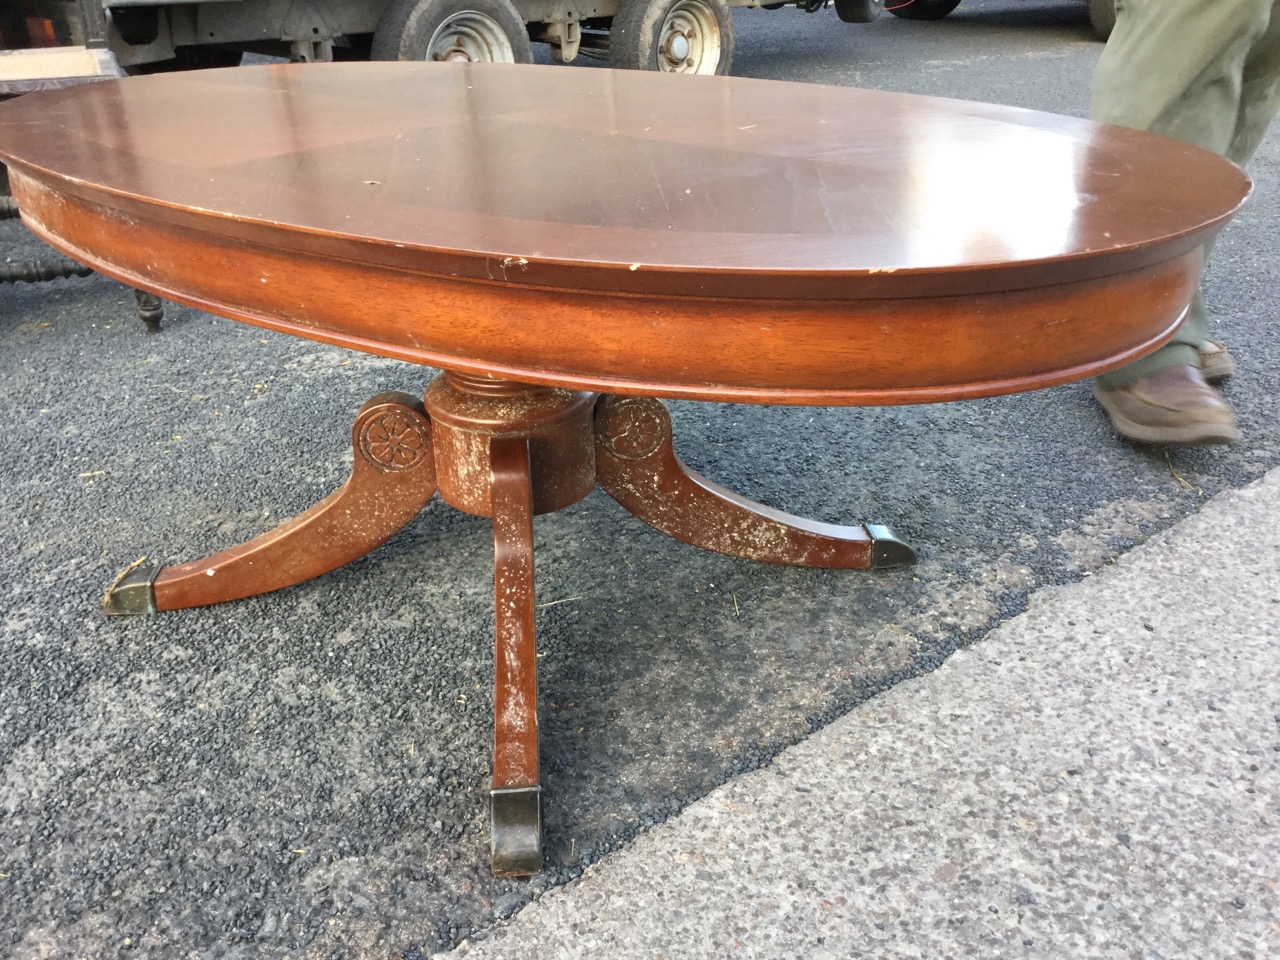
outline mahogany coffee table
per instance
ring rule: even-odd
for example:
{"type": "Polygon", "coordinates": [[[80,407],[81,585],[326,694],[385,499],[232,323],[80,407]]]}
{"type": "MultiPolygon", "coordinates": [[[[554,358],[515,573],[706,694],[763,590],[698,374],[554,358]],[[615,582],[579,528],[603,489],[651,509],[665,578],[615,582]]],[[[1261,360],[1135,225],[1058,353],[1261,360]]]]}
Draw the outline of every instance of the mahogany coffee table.
{"type": "Polygon", "coordinates": [[[353,425],[354,473],[342,488],[300,516],[245,544],[181,565],[128,569],[107,594],[108,613],[140,613],[201,606],[295,585],[364,555],[410,522],[436,492],[455,508],[494,519],[496,683],[492,802],[492,866],[497,873],[532,874],[541,864],[531,516],[575,504],[598,484],[633,514],[675,538],[727,554],[778,563],[861,569],[914,562],[914,552],[882,525],[839,526],[797,518],[743,499],[686,469],[673,453],[669,416],[658,397],[777,404],[895,404],[946,401],[1028,390],[1097,374],[1149,351],[1171,336],[1197,283],[1204,245],[1245,200],[1250,184],[1238,167],[1195,147],[1133,131],[1012,108],[835,87],[562,67],[402,63],[254,67],[137,78],[33,95],[0,106],[0,145],[25,222],[52,245],[102,272],[177,302],[294,335],[441,368],[423,398],[383,393],[363,406],[353,425]]]}

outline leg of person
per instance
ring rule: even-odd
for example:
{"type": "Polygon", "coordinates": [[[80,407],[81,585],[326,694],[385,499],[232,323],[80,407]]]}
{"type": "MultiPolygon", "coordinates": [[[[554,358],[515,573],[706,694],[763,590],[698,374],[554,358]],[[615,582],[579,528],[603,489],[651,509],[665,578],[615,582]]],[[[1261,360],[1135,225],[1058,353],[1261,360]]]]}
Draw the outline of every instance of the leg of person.
{"type": "Polygon", "coordinates": [[[1280,107],[1280,0],[1273,0],[1271,18],[1265,31],[1249,52],[1243,67],[1240,103],[1232,138],[1225,151],[1228,158],[1243,166],[1251,159],[1280,107]]]}
{"type": "Polygon", "coordinates": [[[1268,31],[1274,0],[1117,0],[1117,25],[1102,54],[1095,73],[1091,114],[1097,120],[1151,131],[1190,142],[1225,156],[1236,134],[1245,71],[1255,47],[1268,31]]]}
{"type": "MultiPolygon", "coordinates": [[[[1234,141],[1241,108],[1245,69],[1252,49],[1268,28],[1273,0],[1117,0],[1117,25],[1101,57],[1094,78],[1092,117],[1098,120],[1151,131],[1191,142],[1225,156],[1234,141]]],[[[1202,297],[1197,295],[1179,332],[1168,346],[1100,379],[1115,387],[1174,364],[1198,364],[1197,351],[1207,338],[1208,324],[1202,297]]]]}
{"type": "MultiPolygon", "coordinates": [[[[1247,164],[1260,144],[1269,126],[1280,108],[1280,0],[1273,0],[1271,18],[1264,34],[1253,46],[1245,62],[1242,78],[1240,105],[1233,137],[1226,151],[1226,157],[1243,166],[1247,164]]],[[[1225,347],[1216,341],[1206,339],[1199,351],[1200,370],[1204,380],[1211,382],[1231,376],[1234,371],[1234,363],[1225,347]]],[[[1192,310],[1204,316],[1203,303],[1197,291],[1197,303],[1193,303],[1192,310]]]]}
{"type": "MultiPolygon", "coordinates": [[[[1274,0],[1117,0],[1118,22],[1095,73],[1093,118],[1162,133],[1226,154],[1232,145],[1242,104],[1245,72],[1251,52],[1268,30],[1274,0]]],[[[1099,379],[1093,391],[1121,434],[1144,442],[1193,444],[1234,442],[1240,435],[1230,405],[1202,378],[1200,352],[1214,354],[1216,346],[1208,341],[1208,322],[1201,293],[1197,291],[1182,325],[1168,346],[1099,379]]],[[[1229,358],[1221,355],[1214,359],[1221,375],[1229,358]]]]}

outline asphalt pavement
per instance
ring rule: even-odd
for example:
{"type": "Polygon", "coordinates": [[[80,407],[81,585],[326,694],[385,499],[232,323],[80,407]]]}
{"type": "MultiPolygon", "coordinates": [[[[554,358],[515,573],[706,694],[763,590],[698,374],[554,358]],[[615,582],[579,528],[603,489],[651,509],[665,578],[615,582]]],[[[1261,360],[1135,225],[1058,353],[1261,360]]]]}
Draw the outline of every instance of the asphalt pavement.
{"type": "Polygon", "coordinates": [[[1203,510],[1076,584],[1037,591],[1027,611],[951,657],[935,672],[903,682],[781,754],[771,765],[730,782],[497,927],[479,932],[456,951],[468,960],[515,960],[526,957],[715,960],[719,958],[1004,958],[1154,960],[1181,958],[1267,958],[1280,955],[1280,631],[1280,470],[1257,483],[1216,497],[1203,510]]]}
{"type": "MultiPolygon", "coordinates": [[[[103,277],[0,286],[0,837],[0,957],[413,957],[459,947],[527,957],[520,930],[581,931],[554,951],[604,950],[600,955],[817,956],[824,936],[833,955],[1158,957],[1263,956],[1276,952],[1276,790],[1274,646],[1274,469],[1280,462],[1280,376],[1273,324],[1280,172],[1275,134],[1255,160],[1256,196],[1219,241],[1205,291],[1239,370],[1227,388],[1246,438],[1233,448],[1164,451],[1115,438],[1082,384],[966,404],[863,410],[672,404],[678,450],[695,469],[748,496],[821,520],[888,522],[921,552],[917,567],[874,574],[782,569],[703,553],[652,532],[600,494],[536,523],[547,870],[531,882],[492,879],[486,868],[492,553],[487,522],[433,503],[416,523],[369,557],[307,585],[219,608],[124,620],[103,619],[97,602],[118,571],[144,554],[169,563],[229,547],[306,508],[346,479],[350,420],[369,395],[425,388],[430,371],[273,334],[168,304],[164,333],[145,335],[128,290],[103,277]],[[806,933],[800,891],[813,889],[832,930],[806,933]],[[681,853],[709,858],[695,899],[681,853]],[[1134,932],[1124,942],[1095,933],[1106,919],[1134,932]],[[1007,721],[1018,702],[1035,729],[1007,721]],[[657,923],[671,942],[644,940],[657,923]]],[[[1097,53],[1082,3],[968,2],[943,23],[840,24],[832,12],[740,11],[735,73],[962,97],[1085,116],[1097,53]]],[[[16,222],[0,223],[0,257],[21,259],[40,250],[16,222]]]]}

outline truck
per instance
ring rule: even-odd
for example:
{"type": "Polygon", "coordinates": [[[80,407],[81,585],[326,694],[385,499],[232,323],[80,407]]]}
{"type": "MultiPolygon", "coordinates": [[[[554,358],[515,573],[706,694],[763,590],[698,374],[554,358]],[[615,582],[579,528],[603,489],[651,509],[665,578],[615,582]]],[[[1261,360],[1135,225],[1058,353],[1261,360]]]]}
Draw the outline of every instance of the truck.
{"type": "MultiPolygon", "coordinates": [[[[5,0],[0,7],[0,89],[13,91],[26,72],[29,88],[87,77],[236,64],[245,53],[260,53],[302,63],[346,59],[532,62],[534,43],[547,45],[552,60],[566,63],[581,55],[605,59],[614,67],[701,74],[726,74],[731,68],[734,45],[731,7],[798,7],[814,14],[831,4],[843,22],[868,23],[885,11],[910,20],[934,20],[947,16],[961,0],[726,0],[5,0]],[[52,77],[60,69],[83,71],[78,76],[52,77]]],[[[1096,29],[1105,35],[1114,19],[1114,0],[1086,0],[1096,29]]]]}

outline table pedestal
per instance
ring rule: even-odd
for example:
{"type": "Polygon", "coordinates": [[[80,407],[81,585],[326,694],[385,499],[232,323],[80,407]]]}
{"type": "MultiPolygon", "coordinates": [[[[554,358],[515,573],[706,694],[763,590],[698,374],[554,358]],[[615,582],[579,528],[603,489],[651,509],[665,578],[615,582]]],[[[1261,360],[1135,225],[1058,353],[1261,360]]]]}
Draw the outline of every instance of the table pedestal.
{"type": "Polygon", "coordinates": [[[528,876],[541,868],[532,516],[570,507],[598,485],[639,519],[682,541],[730,555],[791,565],[863,569],[912,564],[915,553],[882,525],[838,526],[791,516],[737,496],[690,471],[673,452],[670,417],[661,401],[649,398],[606,396],[445,372],[432,381],[421,403],[405,393],[381,393],[362,406],[353,426],[354,468],[342,488],[295,518],[246,543],[202,559],[167,567],[138,564],[123,572],[108,592],[103,605],[109,615],[147,613],[203,606],[265,593],[308,580],[367,554],[409,523],[437,492],[445,502],[468,513],[492,517],[495,546],[495,676],[491,851],[495,874],[528,876]]]}

